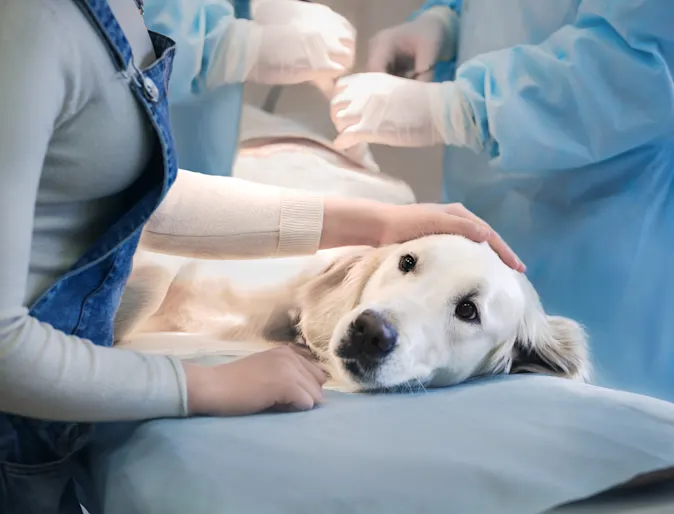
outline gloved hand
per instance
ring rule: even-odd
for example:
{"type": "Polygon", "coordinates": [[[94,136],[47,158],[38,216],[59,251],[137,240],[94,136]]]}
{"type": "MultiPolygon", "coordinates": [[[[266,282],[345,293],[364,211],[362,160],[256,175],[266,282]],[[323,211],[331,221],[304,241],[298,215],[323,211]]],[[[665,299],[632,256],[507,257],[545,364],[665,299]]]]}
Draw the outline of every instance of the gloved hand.
{"type": "Polygon", "coordinates": [[[333,80],[344,74],[354,65],[356,31],[345,18],[324,5],[293,0],[260,0],[254,4],[253,20],[236,20],[221,46],[222,58],[218,60],[219,70],[213,79],[226,83],[250,81],[265,84],[279,85],[294,84],[311,81],[333,80]]]}
{"type": "Polygon", "coordinates": [[[403,55],[411,57],[414,61],[414,70],[418,75],[417,80],[428,81],[432,80],[433,74],[430,68],[439,60],[450,60],[455,57],[458,21],[456,14],[446,6],[436,6],[423,13],[414,20],[383,30],[373,37],[369,45],[368,70],[374,72],[387,72],[387,67],[394,59],[396,55],[403,55]]]}
{"type": "Polygon", "coordinates": [[[331,117],[338,133],[335,146],[339,148],[349,148],[361,143],[373,143],[404,147],[423,147],[442,143],[449,145],[475,147],[478,135],[469,106],[453,82],[435,83],[425,83],[381,73],[361,73],[342,78],[337,83],[337,91],[331,103],[331,117]]]}

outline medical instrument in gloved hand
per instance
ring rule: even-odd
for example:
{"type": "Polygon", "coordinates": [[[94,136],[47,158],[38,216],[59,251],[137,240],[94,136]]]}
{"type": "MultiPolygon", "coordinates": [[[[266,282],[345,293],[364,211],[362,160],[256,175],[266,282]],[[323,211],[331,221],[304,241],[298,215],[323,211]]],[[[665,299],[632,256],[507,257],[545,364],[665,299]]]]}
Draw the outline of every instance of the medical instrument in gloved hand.
{"type": "Polygon", "coordinates": [[[415,62],[413,57],[405,54],[396,54],[391,62],[389,62],[386,67],[386,73],[395,76],[412,80],[416,80],[421,76],[427,74],[435,69],[435,64],[422,71],[415,71],[415,62]]]}
{"type": "Polygon", "coordinates": [[[440,61],[450,61],[456,57],[456,33],[458,29],[458,17],[447,5],[438,5],[424,12],[413,20],[380,31],[372,38],[369,45],[368,66],[369,72],[379,72],[413,80],[428,81],[432,78],[429,73],[440,61]]]}
{"type": "Polygon", "coordinates": [[[268,113],[273,113],[275,110],[278,102],[285,86],[279,85],[275,85],[277,86],[272,86],[268,92],[262,105],[262,110],[268,113]]]}

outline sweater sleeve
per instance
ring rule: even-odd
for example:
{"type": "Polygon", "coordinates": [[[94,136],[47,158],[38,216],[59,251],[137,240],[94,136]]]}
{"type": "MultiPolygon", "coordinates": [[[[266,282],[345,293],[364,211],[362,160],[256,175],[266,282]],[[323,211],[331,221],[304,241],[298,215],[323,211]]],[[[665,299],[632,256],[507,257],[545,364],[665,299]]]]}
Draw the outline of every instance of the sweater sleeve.
{"type": "Polygon", "coordinates": [[[143,233],[141,244],[148,249],[157,252],[184,256],[214,259],[235,258],[257,258],[277,256],[304,255],[316,252],[320,244],[323,222],[323,201],[321,197],[305,192],[264,185],[230,177],[212,176],[179,169],[177,180],[165,199],[149,221],[143,233]]]}
{"type": "Polygon", "coordinates": [[[486,150],[497,167],[504,172],[542,171],[547,172],[582,167],[607,160],[653,142],[671,141],[674,130],[674,29],[674,3],[660,0],[639,0],[631,2],[612,2],[608,0],[582,0],[574,22],[563,26],[539,44],[524,44],[481,54],[461,64],[456,73],[456,86],[447,84],[448,107],[458,90],[469,114],[470,124],[476,127],[470,146],[475,151],[486,150]]]}
{"type": "Polygon", "coordinates": [[[0,3],[0,64],[4,70],[0,92],[0,411],[34,418],[67,421],[95,421],[140,419],[186,415],[187,406],[185,379],[180,362],[167,357],[142,355],[133,352],[96,346],[92,342],[68,335],[30,316],[25,301],[30,261],[36,199],[48,146],[68,98],[69,76],[73,73],[66,27],[62,26],[57,5],[43,0],[0,3]]]}

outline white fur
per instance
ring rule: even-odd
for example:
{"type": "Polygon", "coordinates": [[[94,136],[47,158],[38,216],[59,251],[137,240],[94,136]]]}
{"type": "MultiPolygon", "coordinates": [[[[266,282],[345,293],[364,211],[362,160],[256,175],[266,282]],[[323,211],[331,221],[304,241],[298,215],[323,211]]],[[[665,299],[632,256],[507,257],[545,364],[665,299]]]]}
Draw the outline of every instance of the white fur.
{"type": "Polygon", "coordinates": [[[227,280],[201,274],[196,261],[184,261],[180,266],[172,268],[141,252],[124,297],[117,322],[117,336],[122,339],[135,333],[151,331],[202,332],[233,340],[284,339],[284,333],[291,337],[289,330],[296,323],[306,343],[334,378],[355,390],[384,389],[400,386],[444,386],[460,383],[472,377],[499,373],[540,372],[587,381],[590,369],[585,335],[580,325],[570,319],[546,315],[532,286],[523,275],[508,268],[486,244],[477,244],[458,236],[429,236],[403,244],[380,248],[349,248],[330,254],[327,263],[316,263],[290,281],[252,291],[236,291],[227,280]],[[348,336],[351,323],[365,310],[375,311],[388,319],[398,332],[398,345],[367,377],[351,375],[335,352],[348,336]],[[479,312],[479,323],[463,321],[455,316],[456,303],[470,294],[479,312]],[[418,259],[415,271],[405,274],[399,270],[400,257],[411,253],[418,259]]]}

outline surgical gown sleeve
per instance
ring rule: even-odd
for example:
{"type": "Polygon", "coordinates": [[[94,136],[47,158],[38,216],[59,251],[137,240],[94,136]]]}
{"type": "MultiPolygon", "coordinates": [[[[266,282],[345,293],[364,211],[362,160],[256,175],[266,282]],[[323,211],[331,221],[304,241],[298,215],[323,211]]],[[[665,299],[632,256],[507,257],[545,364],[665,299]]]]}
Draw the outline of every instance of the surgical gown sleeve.
{"type": "Polygon", "coordinates": [[[422,13],[430,9],[435,7],[442,6],[447,7],[460,14],[462,4],[462,0],[427,0],[422,6],[421,8],[416,11],[412,14],[412,18],[415,18],[422,13]]]}
{"type": "Polygon", "coordinates": [[[220,45],[225,41],[236,20],[233,6],[226,0],[144,0],[144,19],[149,30],[157,32],[173,39],[176,43],[176,51],[171,78],[169,94],[171,102],[178,103],[189,101],[206,90],[208,74],[217,58],[220,45]]]}
{"type": "Polygon", "coordinates": [[[549,170],[575,168],[608,159],[650,142],[674,136],[674,3],[670,0],[639,0],[618,2],[607,0],[583,0],[574,23],[563,27],[539,45],[522,45],[480,55],[462,64],[457,71],[456,83],[474,118],[475,138],[467,144],[475,150],[485,149],[493,156],[494,163],[504,170],[549,170]]]}

